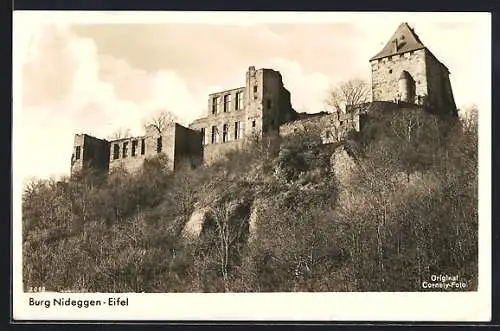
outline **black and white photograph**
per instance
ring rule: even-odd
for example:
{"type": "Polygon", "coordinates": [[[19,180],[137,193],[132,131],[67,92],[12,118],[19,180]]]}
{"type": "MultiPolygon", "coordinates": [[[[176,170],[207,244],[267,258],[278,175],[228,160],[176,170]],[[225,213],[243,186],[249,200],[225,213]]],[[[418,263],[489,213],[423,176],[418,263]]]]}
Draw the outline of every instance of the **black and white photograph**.
{"type": "Polygon", "coordinates": [[[487,320],[490,315],[491,249],[490,144],[491,90],[491,19],[489,13],[193,12],[17,12],[13,22],[13,188],[14,312],[27,319],[279,319],[487,320]]]}

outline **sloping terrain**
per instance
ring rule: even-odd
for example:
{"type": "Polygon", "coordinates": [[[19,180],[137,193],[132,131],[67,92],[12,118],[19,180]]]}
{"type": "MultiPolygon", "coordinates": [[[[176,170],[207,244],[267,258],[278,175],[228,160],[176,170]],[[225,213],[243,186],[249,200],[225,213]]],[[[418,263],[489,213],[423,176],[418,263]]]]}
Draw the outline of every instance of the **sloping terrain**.
{"type": "Polygon", "coordinates": [[[362,131],[339,144],[322,146],[313,133],[299,133],[280,142],[280,153],[271,153],[269,140],[252,142],[246,149],[228,154],[226,159],[207,167],[172,173],[164,170],[162,158],[145,163],[142,171],[133,176],[119,170],[109,176],[88,173],[74,179],[35,181],[26,187],[23,197],[23,276],[25,286],[45,286],[48,291],[130,292],[305,291],[420,291],[422,280],[428,280],[431,274],[458,274],[474,290],[477,285],[477,130],[475,124],[444,120],[420,110],[396,109],[368,118],[362,131]]]}

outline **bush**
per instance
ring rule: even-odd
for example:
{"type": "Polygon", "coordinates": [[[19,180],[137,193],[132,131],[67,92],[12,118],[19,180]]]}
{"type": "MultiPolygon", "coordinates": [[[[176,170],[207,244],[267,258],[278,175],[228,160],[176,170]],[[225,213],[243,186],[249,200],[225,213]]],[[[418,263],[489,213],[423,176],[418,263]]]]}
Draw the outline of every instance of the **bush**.
{"type": "Polygon", "coordinates": [[[337,145],[320,146],[316,130],[304,131],[285,139],[256,140],[227,155],[225,159],[207,167],[170,172],[164,155],[146,162],[140,172],[131,174],[119,169],[108,176],[97,173],[83,173],[71,179],[32,181],[23,192],[23,277],[25,286],[43,284],[50,290],[118,292],[311,291],[418,291],[422,281],[432,273],[458,274],[469,282],[471,291],[477,287],[477,198],[477,125],[473,122],[444,124],[433,115],[402,110],[397,117],[388,112],[369,123],[367,129],[350,137],[344,146],[356,164],[349,187],[338,187],[330,166],[330,158],[337,145]],[[182,231],[193,211],[203,205],[211,210],[200,237],[190,243],[182,237],[182,231]]]}

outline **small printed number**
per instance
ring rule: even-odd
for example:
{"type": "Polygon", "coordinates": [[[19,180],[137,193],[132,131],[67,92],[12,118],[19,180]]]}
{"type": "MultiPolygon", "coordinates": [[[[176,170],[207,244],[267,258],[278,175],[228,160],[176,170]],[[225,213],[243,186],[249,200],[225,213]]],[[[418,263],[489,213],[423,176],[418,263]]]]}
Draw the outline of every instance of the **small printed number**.
{"type": "Polygon", "coordinates": [[[45,292],[45,287],[29,287],[29,292],[45,292]]]}

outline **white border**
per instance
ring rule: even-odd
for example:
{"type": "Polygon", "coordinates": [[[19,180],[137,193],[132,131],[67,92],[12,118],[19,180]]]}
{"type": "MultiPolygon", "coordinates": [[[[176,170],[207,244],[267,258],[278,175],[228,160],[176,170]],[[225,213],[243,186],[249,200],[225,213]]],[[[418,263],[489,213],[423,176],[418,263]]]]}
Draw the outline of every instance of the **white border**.
{"type": "MultiPolygon", "coordinates": [[[[19,320],[236,320],[349,321],[363,320],[380,321],[489,321],[491,317],[491,158],[491,107],[481,110],[479,121],[479,284],[478,292],[453,293],[303,293],[249,294],[69,294],[43,293],[36,295],[22,292],[21,189],[22,180],[16,168],[16,152],[20,146],[19,141],[23,134],[17,130],[21,114],[20,98],[22,89],[20,63],[16,59],[15,39],[13,46],[13,227],[13,319],[19,320]],[[113,296],[129,297],[129,307],[112,308],[107,306],[85,309],[66,307],[44,309],[28,306],[28,298],[52,299],[59,297],[78,299],[106,299],[113,296]]],[[[363,12],[321,13],[266,12],[262,13],[238,12],[68,12],[14,11],[13,24],[14,33],[19,27],[34,22],[71,23],[193,23],[228,24],[291,23],[319,23],[348,22],[378,18],[382,15],[409,21],[417,16],[419,20],[426,19],[444,22],[462,21],[470,19],[489,23],[490,29],[485,37],[488,43],[491,39],[491,15],[487,13],[372,13],[363,12]]],[[[486,75],[484,83],[485,90],[491,86],[491,61],[484,61],[482,70],[486,75]]],[[[480,51],[491,55],[491,47],[480,51]]]]}

